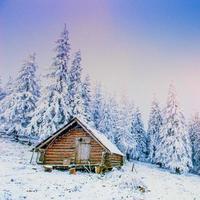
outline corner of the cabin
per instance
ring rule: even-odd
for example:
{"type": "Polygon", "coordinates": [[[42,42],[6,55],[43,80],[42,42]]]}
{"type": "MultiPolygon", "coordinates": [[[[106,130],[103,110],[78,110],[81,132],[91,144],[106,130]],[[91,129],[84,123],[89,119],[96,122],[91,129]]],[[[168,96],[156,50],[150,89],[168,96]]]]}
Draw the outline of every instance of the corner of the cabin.
{"type": "Polygon", "coordinates": [[[35,151],[37,154],[36,160],[37,164],[44,164],[44,161],[45,149],[38,149],[35,151]]]}

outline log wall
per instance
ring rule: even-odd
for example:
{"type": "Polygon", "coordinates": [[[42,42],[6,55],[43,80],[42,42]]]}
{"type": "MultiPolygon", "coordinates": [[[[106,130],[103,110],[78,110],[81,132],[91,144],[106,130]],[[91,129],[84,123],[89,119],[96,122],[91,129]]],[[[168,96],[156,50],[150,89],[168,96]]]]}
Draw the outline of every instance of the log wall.
{"type": "MultiPolygon", "coordinates": [[[[89,160],[91,165],[98,165],[105,164],[104,162],[104,158],[105,152],[106,150],[94,139],[86,132],[82,129],[78,128],[80,129],[72,129],[65,133],[59,136],[50,143],[44,150],[44,157],[43,164],[52,165],[62,166],[65,163],[75,163],[76,165],[76,139],[82,137],[89,137],[91,138],[90,142],[91,148],[90,154],[90,158],[89,160]],[[69,162],[67,161],[65,160],[69,160],[69,162]]],[[[123,165],[123,156],[116,154],[112,154],[108,153],[107,159],[109,160],[108,163],[109,163],[108,167],[118,167],[122,165],[123,165]]],[[[87,164],[89,163],[84,163],[87,164]]]]}
{"type": "Polygon", "coordinates": [[[110,161],[112,165],[112,167],[116,167],[124,165],[123,164],[124,159],[123,156],[116,154],[111,154],[110,157],[110,161]]]}
{"type": "MultiPolygon", "coordinates": [[[[70,130],[66,135],[65,133],[55,139],[48,147],[45,151],[44,160],[44,164],[58,165],[62,165],[64,160],[69,158],[71,163],[76,163],[76,146],[75,142],[76,138],[83,137],[90,137],[88,133],[87,134],[84,130],[79,129],[75,130],[70,130]]],[[[90,143],[91,147],[90,156],[90,161],[91,165],[97,164],[101,164],[102,152],[104,151],[103,147],[92,138],[90,143]]]]}

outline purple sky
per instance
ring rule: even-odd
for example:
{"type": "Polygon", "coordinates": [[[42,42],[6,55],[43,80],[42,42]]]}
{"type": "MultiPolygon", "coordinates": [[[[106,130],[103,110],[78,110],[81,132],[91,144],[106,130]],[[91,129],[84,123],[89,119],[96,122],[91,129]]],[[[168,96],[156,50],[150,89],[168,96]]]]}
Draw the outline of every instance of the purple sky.
{"type": "Polygon", "coordinates": [[[125,94],[137,104],[141,109],[145,118],[147,118],[153,93],[157,93],[157,97],[161,102],[163,106],[166,101],[167,90],[169,83],[173,80],[177,89],[180,102],[188,117],[195,111],[200,111],[200,93],[199,89],[200,81],[200,2],[193,0],[168,0],[164,1],[156,0],[68,0],[14,0],[0,0],[0,73],[4,82],[6,81],[9,75],[14,76],[19,69],[27,55],[33,52],[37,52],[37,60],[41,71],[44,71],[51,65],[54,54],[55,41],[66,22],[68,29],[69,29],[72,48],[72,52],[81,49],[82,53],[84,71],[90,75],[93,81],[101,81],[109,93],[113,91],[119,94],[125,94]]]}

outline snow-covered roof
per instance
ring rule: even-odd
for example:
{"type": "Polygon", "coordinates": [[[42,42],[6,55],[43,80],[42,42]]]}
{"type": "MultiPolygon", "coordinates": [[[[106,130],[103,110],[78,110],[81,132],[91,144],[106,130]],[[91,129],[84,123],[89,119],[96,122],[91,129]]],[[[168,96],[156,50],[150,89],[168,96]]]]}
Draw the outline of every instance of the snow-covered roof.
{"type": "Polygon", "coordinates": [[[45,144],[52,140],[52,139],[56,137],[66,129],[70,127],[70,126],[76,122],[87,132],[102,145],[108,150],[112,153],[124,156],[124,154],[118,149],[116,145],[111,142],[107,137],[92,127],[86,122],[82,119],[75,117],[65,126],[51,136],[46,139],[37,145],[35,148],[40,148],[45,144]]]}
{"type": "Polygon", "coordinates": [[[112,153],[118,154],[123,156],[123,153],[118,149],[116,145],[111,142],[107,137],[95,129],[90,126],[85,122],[79,119],[77,120],[80,121],[82,125],[84,125],[88,131],[90,131],[104,146],[112,153]]]}

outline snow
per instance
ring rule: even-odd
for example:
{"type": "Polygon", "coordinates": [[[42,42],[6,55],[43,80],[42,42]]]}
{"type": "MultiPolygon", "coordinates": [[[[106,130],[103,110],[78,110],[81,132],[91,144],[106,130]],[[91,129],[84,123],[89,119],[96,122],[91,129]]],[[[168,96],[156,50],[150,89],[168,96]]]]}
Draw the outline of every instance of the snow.
{"type": "Polygon", "coordinates": [[[0,199],[4,200],[41,199],[47,200],[51,199],[72,200],[78,199],[83,200],[94,200],[122,200],[120,199],[134,200],[144,199],[151,200],[170,200],[174,199],[189,200],[200,200],[200,177],[192,174],[180,175],[172,174],[165,170],[162,170],[153,165],[137,162],[135,164],[136,173],[131,171],[132,164],[128,163],[120,170],[114,170],[103,175],[99,175],[92,173],[90,174],[82,172],[78,172],[77,175],[69,175],[68,171],[60,171],[54,170],[50,173],[44,172],[43,167],[34,163],[30,165],[31,151],[32,147],[23,145],[9,141],[6,139],[0,138],[0,147],[1,151],[0,158],[0,199]],[[138,190],[138,186],[144,187],[145,191],[144,194],[138,190]]]}

